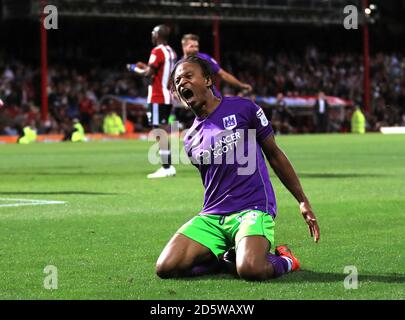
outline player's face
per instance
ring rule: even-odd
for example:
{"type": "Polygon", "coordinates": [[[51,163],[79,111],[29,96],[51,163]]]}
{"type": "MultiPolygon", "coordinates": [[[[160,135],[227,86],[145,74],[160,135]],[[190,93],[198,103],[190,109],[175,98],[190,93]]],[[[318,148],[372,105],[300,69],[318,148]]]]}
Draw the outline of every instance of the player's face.
{"type": "Polygon", "coordinates": [[[209,87],[212,83],[210,78],[204,77],[203,73],[200,66],[198,64],[185,62],[178,66],[175,72],[174,79],[174,83],[177,94],[185,105],[196,111],[202,107],[205,103],[207,97],[207,93],[210,91],[209,87]]]}
{"type": "Polygon", "coordinates": [[[183,50],[185,55],[188,56],[196,55],[199,51],[199,42],[194,40],[187,40],[183,46],[183,50]]]}
{"type": "Polygon", "coordinates": [[[158,33],[158,29],[155,27],[152,32],[151,37],[152,43],[153,45],[157,45],[158,33]]]}

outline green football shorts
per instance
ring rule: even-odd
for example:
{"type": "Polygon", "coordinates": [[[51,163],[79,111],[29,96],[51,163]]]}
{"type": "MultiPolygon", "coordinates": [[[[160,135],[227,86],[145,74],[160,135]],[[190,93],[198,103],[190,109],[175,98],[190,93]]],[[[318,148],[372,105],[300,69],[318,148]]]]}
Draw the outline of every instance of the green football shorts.
{"type": "Polygon", "coordinates": [[[247,236],[259,235],[264,237],[270,242],[270,246],[274,244],[274,232],[275,222],[270,214],[257,210],[247,210],[242,212],[228,215],[199,215],[193,218],[183,225],[177,232],[184,235],[201,244],[209,248],[217,257],[232,247],[236,249],[241,239],[247,236]]]}

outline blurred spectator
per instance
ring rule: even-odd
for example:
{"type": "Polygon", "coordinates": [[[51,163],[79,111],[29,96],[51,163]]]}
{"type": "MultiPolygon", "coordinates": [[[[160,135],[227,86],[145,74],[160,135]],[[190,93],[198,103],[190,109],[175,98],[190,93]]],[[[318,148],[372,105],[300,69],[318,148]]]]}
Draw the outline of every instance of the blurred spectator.
{"type": "Polygon", "coordinates": [[[352,133],[363,134],[365,133],[366,126],[366,122],[365,117],[361,110],[359,106],[356,106],[351,119],[351,131],[352,133]]]}
{"type": "Polygon", "coordinates": [[[276,102],[271,120],[272,122],[273,127],[275,130],[276,134],[281,133],[290,133],[292,130],[291,123],[291,119],[293,116],[292,112],[289,109],[282,93],[278,93],[276,102]]]}
{"type": "Polygon", "coordinates": [[[18,144],[29,144],[35,142],[37,138],[37,133],[35,127],[31,125],[26,125],[22,130],[20,135],[17,141],[18,144]]]}
{"type": "Polygon", "coordinates": [[[83,95],[84,94],[79,94],[79,101],[80,119],[86,131],[90,131],[91,125],[91,120],[94,113],[95,112],[94,107],[94,100],[90,98],[92,93],[88,92],[87,94],[83,95]]]}
{"type": "Polygon", "coordinates": [[[114,135],[119,135],[125,133],[125,127],[121,118],[113,111],[109,111],[105,117],[104,119],[103,126],[103,131],[105,134],[114,135]]]}
{"type": "Polygon", "coordinates": [[[71,122],[71,126],[65,133],[65,137],[64,135],[63,141],[81,142],[85,141],[85,132],[84,128],[77,118],[74,118],[71,122]]]}
{"type": "Polygon", "coordinates": [[[313,109],[314,107],[315,124],[317,134],[318,133],[323,133],[328,132],[329,128],[329,105],[326,99],[325,95],[323,91],[318,92],[318,97],[315,103],[313,109]]]}

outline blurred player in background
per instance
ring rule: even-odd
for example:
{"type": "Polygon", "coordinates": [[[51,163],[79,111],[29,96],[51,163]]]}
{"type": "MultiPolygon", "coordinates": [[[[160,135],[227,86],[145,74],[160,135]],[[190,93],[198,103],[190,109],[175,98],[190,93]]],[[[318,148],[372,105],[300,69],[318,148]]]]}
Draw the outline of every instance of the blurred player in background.
{"type": "Polygon", "coordinates": [[[275,247],[275,254],[269,252],[274,243],[274,232],[276,212],[276,201],[263,153],[276,174],[298,202],[300,212],[316,242],[319,240],[319,228],[309,201],[289,160],[275,142],[273,130],[262,109],[250,100],[238,97],[216,97],[212,91],[212,73],[206,61],[193,55],[178,62],[171,76],[171,82],[177,95],[186,107],[190,108],[197,117],[184,138],[185,150],[192,162],[200,172],[205,189],[205,197],[202,211],[179,229],[166,246],[158,259],[156,269],[158,276],[165,278],[184,276],[200,275],[210,272],[227,260],[227,265],[234,263],[238,275],[245,280],[266,280],[301,268],[299,262],[286,245],[275,247]],[[248,151],[248,157],[254,165],[249,173],[241,173],[240,168],[245,166],[246,162],[240,163],[241,147],[243,155],[248,151]],[[226,161],[231,153],[238,155],[231,161],[226,161]],[[250,129],[254,130],[254,135],[248,138],[250,129]],[[219,161],[215,154],[220,155],[219,161]]]}
{"type": "MultiPolygon", "coordinates": [[[[151,52],[148,64],[141,62],[127,65],[128,70],[135,72],[139,75],[152,78],[148,88],[147,104],[148,103],[147,113],[149,124],[156,128],[161,128],[168,132],[169,127],[168,122],[172,107],[172,96],[168,86],[169,77],[172,69],[177,59],[176,53],[168,44],[170,32],[169,28],[164,25],[157,25],[152,32],[152,42],[155,46],[151,52]]],[[[176,175],[176,170],[171,164],[171,154],[168,137],[161,136],[156,138],[159,143],[159,152],[161,159],[162,167],[155,172],[146,176],[149,178],[160,178],[172,176],[176,175]]]]}
{"type": "MultiPolygon", "coordinates": [[[[181,39],[183,54],[184,58],[190,56],[197,56],[202,59],[206,60],[210,66],[214,75],[218,75],[225,81],[231,85],[235,87],[239,88],[244,91],[245,94],[252,92],[252,87],[250,84],[244,83],[240,81],[234,76],[221,68],[217,61],[207,54],[199,52],[199,36],[192,34],[185,34],[181,39]]],[[[214,86],[214,93],[216,96],[220,96],[219,92],[216,91],[214,86]]]]}

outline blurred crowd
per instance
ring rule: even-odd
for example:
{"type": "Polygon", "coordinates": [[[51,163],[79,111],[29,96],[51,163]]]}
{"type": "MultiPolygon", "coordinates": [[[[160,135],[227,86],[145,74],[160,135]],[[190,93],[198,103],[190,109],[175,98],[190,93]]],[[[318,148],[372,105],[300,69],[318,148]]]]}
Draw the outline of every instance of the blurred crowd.
{"type": "MultiPolygon", "coordinates": [[[[143,79],[134,77],[125,71],[124,67],[120,70],[96,68],[84,71],[60,65],[49,67],[47,93],[48,91],[48,104],[49,114],[47,123],[41,122],[40,70],[18,62],[13,62],[6,65],[0,66],[0,97],[5,105],[0,112],[0,134],[13,135],[18,134],[24,126],[28,125],[36,129],[40,133],[64,134],[70,130],[74,119],[79,119],[86,132],[103,132],[104,120],[110,112],[121,112],[121,105],[116,101],[106,99],[102,103],[101,98],[108,95],[133,97],[146,96],[147,86],[143,79]]],[[[134,131],[143,131],[146,123],[144,117],[144,107],[129,108],[127,117],[132,126],[134,131]]]]}
{"type": "MultiPolygon", "coordinates": [[[[276,96],[279,92],[287,96],[316,96],[320,90],[329,96],[335,96],[353,102],[353,108],[348,109],[345,118],[349,118],[357,105],[363,109],[363,56],[360,54],[346,53],[328,54],[320,52],[314,47],[308,47],[302,55],[291,53],[282,52],[274,56],[266,56],[250,52],[239,52],[227,54],[224,67],[245,82],[251,83],[255,89],[257,95],[264,96],[276,96]]],[[[367,119],[368,130],[377,131],[382,126],[405,125],[405,56],[400,54],[387,54],[379,53],[372,56],[370,60],[371,94],[372,112],[366,115],[367,119]]],[[[233,94],[233,88],[225,87],[222,92],[233,94]]],[[[344,130],[344,121],[341,121],[342,130],[344,130]]]]}
{"type": "MultiPolygon", "coordinates": [[[[108,95],[115,95],[131,97],[147,97],[147,80],[133,75],[125,70],[125,65],[110,69],[102,68],[79,69],[61,65],[50,65],[48,80],[49,121],[45,123],[41,122],[40,97],[40,69],[20,62],[21,61],[0,62],[0,98],[5,104],[0,109],[0,135],[17,135],[25,125],[29,125],[36,129],[38,133],[64,133],[69,130],[74,119],[79,119],[86,132],[103,132],[103,121],[108,114],[115,110],[120,116],[121,106],[119,102],[102,98],[108,95]]],[[[276,96],[282,93],[286,96],[318,95],[321,90],[328,96],[335,96],[352,101],[354,106],[363,107],[363,63],[361,54],[347,53],[326,54],[313,47],[308,47],[302,55],[284,52],[268,56],[252,52],[232,52],[223,54],[222,68],[233,74],[242,81],[252,84],[255,96],[276,96]]],[[[382,126],[405,125],[405,56],[398,54],[379,54],[371,56],[371,74],[372,112],[366,115],[368,131],[376,131],[382,126]]],[[[128,104],[127,123],[124,124],[128,131],[138,132],[148,130],[144,107],[128,104]]],[[[345,131],[354,108],[348,108],[343,118],[333,124],[329,131],[345,131]]],[[[288,112],[288,117],[283,117],[286,126],[296,128],[287,132],[313,131],[310,126],[305,130],[300,130],[301,122],[294,119],[294,115],[288,112]]],[[[178,110],[178,118],[188,123],[192,117],[183,110],[178,110]]],[[[235,89],[223,84],[221,90],[224,95],[237,94],[235,89]]],[[[264,105],[263,108],[276,110],[277,106],[264,105]]]]}

